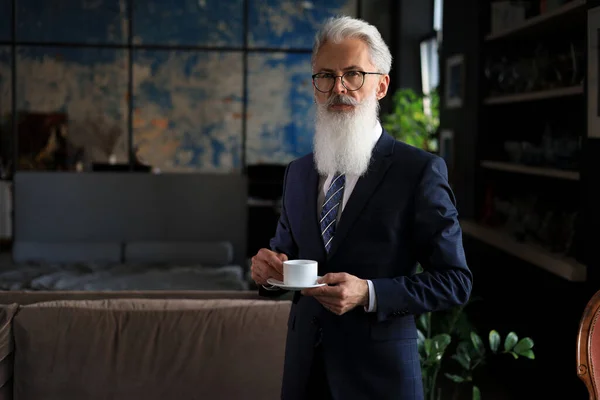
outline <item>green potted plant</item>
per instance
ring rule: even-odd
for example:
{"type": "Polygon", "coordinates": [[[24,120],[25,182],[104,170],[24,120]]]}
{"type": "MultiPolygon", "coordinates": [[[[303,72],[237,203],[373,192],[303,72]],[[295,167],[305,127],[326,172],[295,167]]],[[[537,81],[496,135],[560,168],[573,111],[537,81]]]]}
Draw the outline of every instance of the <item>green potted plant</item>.
{"type": "Polygon", "coordinates": [[[382,124],[388,133],[397,139],[411,145],[425,150],[434,152],[437,151],[437,133],[439,125],[439,96],[437,90],[433,90],[429,95],[418,94],[412,89],[405,88],[397,90],[393,96],[393,110],[382,117],[382,124]]]}
{"type": "Polygon", "coordinates": [[[523,357],[530,359],[536,358],[533,351],[534,341],[528,337],[520,339],[515,332],[509,332],[503,340],[500,334],[495,330],[490,331],[485,342],[470,322],[464,310],[465,306],[453,308],[445,312],[421,314],[417,319],[418,333],[418,346],[423,376],[425,399],[430,400],[440,400],[442,396],[442,386],[438,380],[441,375],[446,378],[455,385],[454,392],[456,394],[460,386],[469,385],[473,400],[479,400],[481,396],[480,388],[474,383],[474,372],[495,357],[510,355],[516,359],[523,357]]]}

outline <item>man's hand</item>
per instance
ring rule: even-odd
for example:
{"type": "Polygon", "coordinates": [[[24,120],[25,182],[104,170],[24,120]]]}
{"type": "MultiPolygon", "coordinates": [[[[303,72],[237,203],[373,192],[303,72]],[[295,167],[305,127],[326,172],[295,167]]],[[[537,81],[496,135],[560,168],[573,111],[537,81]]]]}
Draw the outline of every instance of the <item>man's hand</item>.
{"type": "Polygon", "coordinates": [[[369,294],[367,281],[346,273],[328,273],[317,281],[320,283],[325,283],[329,285],[308,289],[304,289],[301,293],[306,296],[313,296],[326,308],[337,315],[341,315],[360,305],[364,306],[368,305],[369,294]]]}
{"type": "Polygon", "coordinates": [[[269,285],[266,279],[273,278],[282,281],[283,279],[283,261],[287,261],[288,258],[286,254],[273,252],[273,251],[263,248],[253,257],[252,257],[251,272],[252,279],[259,285],[269,285]]]}

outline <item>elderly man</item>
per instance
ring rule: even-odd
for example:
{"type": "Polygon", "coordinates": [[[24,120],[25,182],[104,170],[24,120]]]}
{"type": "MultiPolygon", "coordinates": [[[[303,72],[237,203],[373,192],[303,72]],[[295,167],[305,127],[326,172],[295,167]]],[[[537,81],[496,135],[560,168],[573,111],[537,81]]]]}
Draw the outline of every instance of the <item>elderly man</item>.
{"type": "Polygon", "coordinates": [[[384,131],[378,120],[379,102],[387,93],[392,59],[388,48],[376,28],[358,19],[341,17],[328,20],[316,36],[313,52],[313,85],[317,110],[313,153],[291,162],[285,172],[282,213],[269,249],[261,249],[252,259],[252,275],[263,296],[276,296],[284,292],[266,282],[270,278],[282,280],[282,262],[289,259],[318,260],[321,282],[328,285],[295,292],[288,325],[282,394],[284,400],[317,399],[374,399],[381,400],[423,399],[423,388],[417,344],[416,315],[464,304],[471,294],[472,276],[465,259],[454,196],[447,181],[447,168],[441,158],[395,140],[384,131]],[[419,262],[424,272],[415,273],[419,262]]]}

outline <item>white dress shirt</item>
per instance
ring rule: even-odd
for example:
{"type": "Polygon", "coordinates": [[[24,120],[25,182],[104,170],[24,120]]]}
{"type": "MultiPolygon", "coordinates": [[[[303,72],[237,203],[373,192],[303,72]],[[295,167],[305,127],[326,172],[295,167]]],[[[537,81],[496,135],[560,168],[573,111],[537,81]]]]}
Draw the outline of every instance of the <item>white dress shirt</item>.
{"type": "MultiPolygon", "coordinates": [[[[351,195],[359,177],[355,175],[345,174],[345,183],[342,203],[339,210],[338,208],[336,227],[339,222],[346,204],[351,195]]],[[[320,177],[318,197],[317,201],[318,219],[320,219],[321,209],[328,189],[334,176],[332,175],[328,175],[320,177]]],[[[371,280],[367,280],[369,293],[368,306],[364,308],[368,312],[372,312],[376,311],[376,298],[373,284],[371,280]]],[[[371,131],[373,147],[379,139],[383,131],[381,124],[378,121],[372,132],[371,131]]]]}

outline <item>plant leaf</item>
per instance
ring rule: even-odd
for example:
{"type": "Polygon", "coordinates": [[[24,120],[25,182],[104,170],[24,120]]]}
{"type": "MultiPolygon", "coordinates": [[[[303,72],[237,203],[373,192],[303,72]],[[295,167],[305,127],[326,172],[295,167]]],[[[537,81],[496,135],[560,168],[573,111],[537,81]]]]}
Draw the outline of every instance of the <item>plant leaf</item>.
{"type": "Polygon", "coordinates": [[[467,315],[464,311],[464,307],[461,306],[457,307],[453,307],[447,312],[447,316],[443,325],[444,332],[446,332],[452,335],[455,335],[462,340],[470,340],[470,332],[474,331],[474,327],[469,320],[467,315]]]}
{"type": "Polygon", "coordinates": [[[416,147],[424,148],[428,146],[428,138],[436,136],[434,140],[437,140],[437,132],[439,125],[439,95],[436,89],[432,90],[429,96],[425,96],[411,89],[406,88],[397,90],[393,96],[393,111],[381,119],[385,121],[384,126],[389,133],[397,139],[416,147]],[[429,113],[425,113],[425,98],[429,101],[430,105],[428,108],[429,113]]]}
{"type": "Polygon", "coordinates": [[[474,385],[473,388],[472,395],[472,399],[475,400],[481,400],[481,395],[480,391],[478,387],[474,385]]]}
{"type": "Polygon", "coordinates": [[[496,353],[499,347],[501,340],[501,338],[499,334],[496,330],[491,330],[489,334],[489,339],[490,347],[493,353],[496,353]]]}
{"type": "Polygon", "coordinates": [[[424,348],[426,356],[429,357],[430,353],[431,353],[432,345],[432,339],[426,339],[424,342],[424,348]]]}
{"type": "Polygon", "coordinates": [[[516,359],[518,359],[519,355],[512,351],[508,352],[516,359]]]}
{"type": "Polygon", "coordinates": [[[518,341],[518,337],[515,332],[510,332],[505,339],[504,346],[505,351],[508,352],[512,351],[514,347],[517,343],[518,341]]]}
{"type": "Polygon", "coordinates": [[[457,347],[457,354],[458,354],[468,360],[470,365],[472,359],[471,355],[470,350],[472,347],[470,343],[470,342],[465,340],[460,342],[457,347]]]}
{"type": "Polygon", "coordinates": [[[535,357],[533,350],[529,349],[530,350],[526,350],[520,353],[518,353],[522,356],[533,360],[535,357]]]}
{"type": "Polygon", "coordinates": [[[526,351],[532,349],[534,345],[533,340],[527,337],[522,339],[515,345],[514,350],[517,354],[522,355],[526,351]]]}
{"type": "Polygon", "coordinates": [[[425,351],[424,344],[426,339],[424,335],[420,329],[417,329],[417,340],[418,350],[420,355],[423,354],[424,356],[425,351]]]}
{"type": "Polygon", "coordinates": [[[451,339],[450,335],[446,334],[439,334],[431,339],[426,339],[425,343],[426,351],[428,342],[429,344],[429,353],[427,353],[427,358],[426,363],[429,365],[437,364],[441,363],[442,358],[445,351],[447,347],[450,343],[451,339]]]}
{"type": "Polygon", "coordinates": [[[428,321],[427,314],[429,313],[424,313],[419,316],[417,320],[417,328],[424,332],[428,332],[428,321]]]}
{"type": "Polygon", "coordinates": [[[443,374],[449,379],[456,383],[462,383],[466,381],[463,377],[456,375],[447,373],[443,374]]]}
{"type": "Polygon", "coordinates": [[[483,342],[480,337],[476,333],[472,331],[470,335],[471,336],[471,340],[474,347],[479,355],[484,355],[485,353],[485,348],[483,342]]]}
{"type": "Polygon", "coordinates": [[[439,334],[433,337],[434,347],[439,351],[444,351],[446,348],[451,342],[451,336],[448,334],[439,334]]]}
{"type": "Polygon", "coordinates": [[[457,353],[458,354],[454,354],[451,358],[457,361],[464,369],[469,370],[470,368],[470,358],[469,358],[463,354],[457,353]]]}

